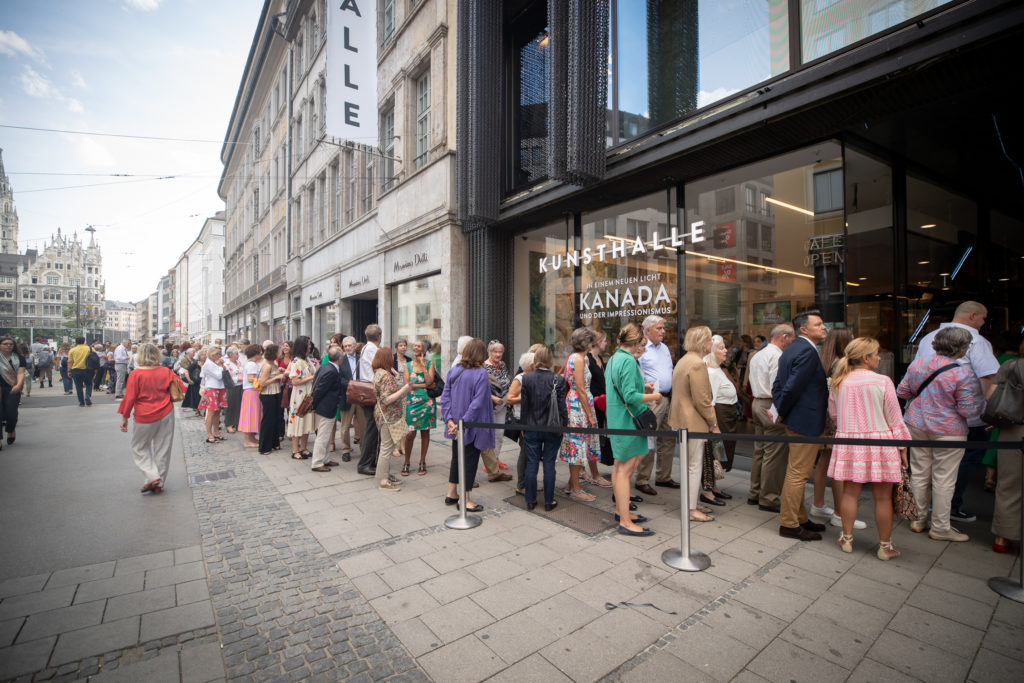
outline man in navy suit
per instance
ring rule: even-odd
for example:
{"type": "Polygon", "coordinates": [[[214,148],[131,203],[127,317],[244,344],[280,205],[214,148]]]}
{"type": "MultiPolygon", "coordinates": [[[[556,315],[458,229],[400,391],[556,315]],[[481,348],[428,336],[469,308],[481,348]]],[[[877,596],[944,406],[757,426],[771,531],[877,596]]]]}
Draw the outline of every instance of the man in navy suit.
{"type": "Polygon", "coordinates": [[[335,461],[326,462],[327,449],[332,433],[339,405],[340,389],[340,365],[344,351],[339,347],[334,345],[329,348],[327,355],[328,361],[319,367],[314,378],[312,393],[316,437],[313,450],[312,471],[321,473],[329,472],[330,468],[339,464],[335,461]]]}
{"type": "MultiPolygon", "coordinates": [[[[828,389],[817,347],[827,337],[827,329],[818,310],[799,313],[793,320],[793,326],[799,335],[783,352],[779,359],[777,375],[772,387],[773,406],[778,416],[775,421],[786,424],[786,435],[820,437],[824,432],[828,401],[828,389]]],[[[805,504],[804,487],[812,473],[819,444],[790,443],[788,465],[780,499],[780,536],[802,540],[820,540],[825,526],[809,520],[805,504]]]]}

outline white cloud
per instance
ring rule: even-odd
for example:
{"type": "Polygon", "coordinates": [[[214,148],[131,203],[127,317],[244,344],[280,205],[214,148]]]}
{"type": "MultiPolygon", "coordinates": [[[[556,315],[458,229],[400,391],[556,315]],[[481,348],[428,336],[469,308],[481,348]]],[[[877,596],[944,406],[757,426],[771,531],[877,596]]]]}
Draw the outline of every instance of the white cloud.
{"type": "Polygon", "coordinates": [[[68,107],[71,112],[78,113],[83,113],[84,109],[80,101],[73,98],[68,98],[68,107]]]}
{"type": "Polygon", "coordinates": [[[53,86],[49,79],[27,65],[20,77],[22,87],[27,94],[34,97],[43,98],[63,99],[63,97],[57,88],[53,86]]]}
{"type": "Polygon", "coordinates": [[[0,54],[5,54],[11,56],[22,54],[38,61],[43,61],[43,56],[42,52],[33,47],[23,38],[12,31],[0,30],[0,54]]]}
{"type": "Polygon", "coordinates": [[[70,73],[72,80],[72,85],[78,88],[83,89],[89,89],[88,85],[81,74],[77,69],[72,69],[70,73]]]}
{"type": "Polygon", "coordinates": [[[711,91],[699,90],[697,98],[697,104],[698,108],[703,107],[714,102],[721,100],[739,91],[738,89],[730,89],[720,87],[711,91]]]}
{"type": "Polygon", "coordinates": [[[129,9],[134,9],[142,11],[152,11],[158,8],[162,1],[163,0],[124,0],[125,7],[129,9]]]}

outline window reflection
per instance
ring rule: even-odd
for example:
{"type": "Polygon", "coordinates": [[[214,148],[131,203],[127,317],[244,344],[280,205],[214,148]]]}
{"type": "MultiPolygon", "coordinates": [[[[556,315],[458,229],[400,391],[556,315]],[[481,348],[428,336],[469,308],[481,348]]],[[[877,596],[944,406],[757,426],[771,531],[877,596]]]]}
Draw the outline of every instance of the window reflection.
{"type": "Polygon", "coordinates": [[[852,44],[947,3],[952,0],[801,0],[801,32],[803,61],[808,62],[852,44]]]}

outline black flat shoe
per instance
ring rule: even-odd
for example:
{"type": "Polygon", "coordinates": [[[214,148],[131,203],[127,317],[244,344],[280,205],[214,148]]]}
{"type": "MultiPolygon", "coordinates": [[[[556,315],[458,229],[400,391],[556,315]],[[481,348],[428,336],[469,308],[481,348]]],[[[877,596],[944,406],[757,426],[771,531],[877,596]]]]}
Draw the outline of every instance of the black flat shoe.
{"type": "Polygon", "coordinates": [[[734,497],[730,494],[724,492],[714,491],[713,492],[716,498],[720,498],[725,500],[729,500],[734,497]]]}
{"type": "Polygon", "coordinates": [[[527,503],[527,510],[530,511],[534,510],[536,506],[536,503],[527,503]]]}
{"type": "Polygon", "coordinates": [[[15,436],[9,435],[8,436],[6,440],[8,445],[12,444],[15,442],[16,438],[15,436]]]}
{"type": "Polygon", "coordinates": [[[699,497],[701,502],[707,505],[718,506],[725,506],[726,504],[725,502],[717,499],[708,499],[705,495],[701,494],[699,497]]]}
{"type": "Polygon", "coordinates": [[[644,527],[639,531],[634,531],[620,525],[618,529],[618,533],[624,535],[637,536],[642,537],[646,537],[654,535],[654,532],[648,528],[644,527]]]}
{"type": "Polygon", "coordinates": [[[556,501],[549,504],[545,504],[545,511],[549,512],[553,510],[558,507],[558,502],[556,501]]]}
{"type": "Polygon", "coordinates": [[[444,500],[445,505],[454,505],[458,503],[458,498],[453,498],[446,496],[445,495],[444,500]]]}
{"type": "MultiPolygon", "coordinates": [[[[647,521],[649,519],[642,515],[638,515],[632,519],[633,523],[640,524],[647,521]]],[[[617,514],[615,514],[615,520],[620,522],[620,516],[617,514]]]]}
{"type": "MultiPolygon", "coordinates": [[[[484,508],[481,504],[477,504],[472,506],[467,506],[466,511],[472,513],[482,512],[484,508]]],[[[458,510],[461,508],[456,500],[456,509],[458,510]]]]}

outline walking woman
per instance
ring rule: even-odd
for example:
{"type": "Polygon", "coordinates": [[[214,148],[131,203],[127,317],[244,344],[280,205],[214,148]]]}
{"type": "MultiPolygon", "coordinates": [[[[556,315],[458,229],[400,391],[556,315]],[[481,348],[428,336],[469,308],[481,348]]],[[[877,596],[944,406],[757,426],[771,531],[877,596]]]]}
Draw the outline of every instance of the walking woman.
{"type": "MultiPolygon", "coordinates": [[[[551,367],[553,359],[549,347],[541,346],[532,356],[532,371],[517,376],[522,384],[520,410],[520,421],[525,426],[538,425],[543,426],[548,425],[552,390],[556,393],[560,424],[565,425],[570,419],[567,406],[565,378],[552,372],[551,367]]],[[[543,462],[545,511],[550,511],[557,506],[554,496],[555,490],[555,459],[562,441],[561,435],[547,432],[524,431],[524,438],[526,451],[525,486],[525,496],[528,510],[534,509],[537,501],[537,477],[539,464],[543,462]]]]}
{"type": "Polygon", "coordinates": [[[407,432],[402,399],[409,393],[411,386],[408,382],[402,382],[394,368],[394,357],[390,347],[383,347],[378,349],[372,361],[373,374],[373,386],[376,398],[374,416],[380,438],[380,449],[375,474],[379,481],[379,489],[383,491],[398,491],[401,487],[397,481],[393,481],[390,472],[391,458],[401,456],[399,445],[404,439],[407,432]]]}
{"type": "MultiPolygon", "coordinates": [[[[573,350],[566,362],[564,375],[567,382],[566,404],[568,416],[567,426],[596,428],[598,424],[590,388],[591,376],[586,354],[596,335],[589,327],[579,327],[571,333],[570,340],[573,350]]],[[[569,465],[569,481],[566,491],[570,497],[587,502],[594,501],[597,497],[582,490],[580,486],[580,475],[591,461],[598,461],[600,450],[598,435],[590,434],[566,433],[562,439],[558,457],[569,465]]]]}
{"type": "MultiPolygon", "coordinates": [[[[7,439],[9,444],[13,443],[15,439],[15,431],[18,420],[19,403],[22,391],[26,381],[26,364],[25,359],[18,349],[17,344],[13,338],[8,336],[1,336],[0,341],[0,424],[0,428],[5,428],[8,435],[7,439]]],[[[31,382],[31,376],[27,381],[31,382]]]]}
{"type": "Polygon", "coordinates": [[[488,354],[482,340],[474,338],[465,344],[460,363],[449,370],[441,399],[442,417],[446,425],[445,438],[452,440],[452,452],[448,490],[444,502],[448,505],[455,505],[458,501],[457,486],[460,480],[464,483],[467,512],[478,512],[483,510],[482,506],[472,503],[470,497],[482,448],[494,448],[494,429],[465,428],[463,438],[465,471],[458,472],[458,424],[460,420],[471,422],[487,422],[493,418],[490,384],[487,371],[482,366],[488,354]]]}
{"type": "Polygon", "coordinates": [[[134,414],[134,425],[131,437],[131,448],[135,464],[143,472],[144,482],[141,492],[161,493],[165,485],[173,443],[175,417],[169,389],[171,382],[182,382],[171,370],[160,365],[161,356],[158,348],[153,343],[143,343],[139,347],[136,357],[136,367],[126,380],[124,397],[117,410],[122,416],[120,430],[127,433],[129,417],[134,414]]]}
{"type": "Polygon", "coordinates": [[[222,410],[227,407],[226,391],[223,380],[223,361],[221,351],[218,346],[211,346],[206,349],[206,358],[201,370],[201,374],[204,391],[198,406],[200,410],[206,410],[206,417],[205,421],[207,434],[206,443],[217,443],[225,440],[221,433],[220,415],[222,410]]]}
{"type": "Polygon", "coordinates": [[[276,363],[279,346],[270,343],[263,351],[263,360],[261,364],[258,379],[260,386],[260,400],[262,408],[262,416],[259,433],[259,452],[264,455],[269,455],[274,450],[280,450],[279,428],[283,420],[283,412],[281,406],[281,383],[287,374],[276,363]]]}
{"type": "MultiPolygon", "coordinates": [[[[878,341],[869,337],[858,337],[845,347],[845,357],[838,362],[832,378],[832,391],[829,397],[829,414],[836,423],[836,438],[910,439],[911,435],[903,420],[892,380],[874,371],[881,361],[878,341]]],[[[842,530],[838,542],[843,552],[853,552],[853,525],[856,518],[860,494],[864,484],[870,483],[875,503],[875,519],[879,537],[878,558],[886,562],[901,555],[890,542],[893,520],[892,485],[901,481],[901,465],[907,467],[906,448],[889,446],[845,445],[834,445],[828,475],[844,482],[840,507],[842,530]]]]}
{"type": "Polygon", "coordinates": [[[260,431],[262,415],[262,408],[259,389],[255,385],[259,376],[262,360],[263,348],[257,344],[250,344],[244,350],[247,360],[242,370],[242,379],[241,383],[242,393],[238,430],[243,433],[243,448],[258,448],[257,436],[260,431]]]}
{"type": "MultiPolygon", "coordinates": [[[[646,338],[640,325],[631,322],[619,331],[618,348],[608,363],[606,373],[607,389],[607,416],[609,429],[635,429],[632,418],[647,410],[646,403],[661,401],[661,393],[650,392],[651,386],[645,384],[638,362],[646,347],[646,338]]],[[[647,519],[641,515],[633,516],[630,512],[630,483],[639,460],[648,453],[647,437],[614,435],[609,437],[615,460],[612,471],[612,479],[620,534],[639,536],[653,536],[653,530],[638,526],[647,519]]]]}
{"type": "Polygon", "coordinates": [[[411,450],[415,441],[416,433],[419,432],[421,441],[421,451],[418,469],[418,475],[426,475],[426,456],[429,445],[429,433],[436,425],[436,412],[434,400],[427,395],[427,388],[435,383],[435,368],[427,353],[429,347],[425,341],[418,340],[413,343],[413,360],[401,364],[405,384],[411,385],[411,392],[406,405],[405,418],[410,430],[405,439],[404,448],[404,464],[401,472],[402,476],[409,476],[411,450]]]}
{"type": "Polygon", "coordinates": [[[58,348],[56,361],[58,365],[60,377],[65,395],[71,395],[72,391],[72,379],[68,365],[68,356],[71,346],[67,343],[62,343],[58,348]]]}
{"type": "Polygon", "coordinates": [[[226,387],[227,408],[224,414],[224,424],[228,433],[233,435],[237,430],[239,421],[243,386],[243,370],[239,364],[239,349],[233,345],[227,348],[226,357],[223,361],[223,366],[231,380],[231,385],[226,387]]]}
{"type": "Polygon", "coordinates": [[[308,336],[298,336],[292,346],[292,359],[287,368],[287,377],[292,388],[290,394],[287,417],[286,436],[292,439],[292,459],[308,459],[313,455],[308,449],[308,438],[313,429],[315,413],[310,409],[304,416],[298,416],[297,412],[305,397],[311,393],[315,372],[308,361],[310,340],[308,336]]]}

